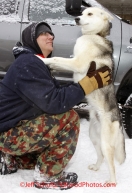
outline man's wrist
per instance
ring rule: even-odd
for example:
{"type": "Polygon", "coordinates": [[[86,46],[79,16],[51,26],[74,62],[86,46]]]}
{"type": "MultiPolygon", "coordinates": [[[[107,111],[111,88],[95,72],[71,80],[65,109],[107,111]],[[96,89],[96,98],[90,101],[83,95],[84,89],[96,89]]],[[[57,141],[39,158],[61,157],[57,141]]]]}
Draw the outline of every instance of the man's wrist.
{"type": "Polygon", "coordinates": [[[89,94],[93,91],[98,88],[98,84],[96,79],[95,78],[95,77],[88,78],[90,77],[86,76],[81,80],[79,82],[80,86],[82,87],[85,93],[85,95],[89,94]]]}

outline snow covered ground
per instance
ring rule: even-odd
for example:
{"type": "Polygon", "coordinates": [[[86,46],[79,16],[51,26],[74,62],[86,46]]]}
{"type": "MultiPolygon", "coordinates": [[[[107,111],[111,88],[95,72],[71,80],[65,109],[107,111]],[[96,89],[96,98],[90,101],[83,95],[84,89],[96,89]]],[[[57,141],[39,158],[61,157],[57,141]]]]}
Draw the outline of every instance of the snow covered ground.
{"type": "MultiPolygon", "coordinates": [[[[130,139],[126,139],[126,160],[124,164],[120,165],[117,164],[119,163],[115,163],[116,167],[116,173],[117,181],[118,183],[116,187],[95,187],[100,185],[102,185],[108,180],[109,176],[108,169],[106,163],[104,162],[101,167],[99,171],[91,171],[88,169],[88,165],[95,162],[96,160],[96,154],[93,146],[89,138],[88,134],[88,130],[89,124],[86,119],[81,119],[81,130],[76,152],[73,157],[66,169],[68,171],[76,172],[78,174],[79,178],[79,183],[80,187],[75,187],[71,189],[67,190],[63,190],[63,192],[70,193],[105,193],[116,193],[118,192],[123,193],[128,192],[132,192],[132,140],[130,139]],[[86,183],[90,185],[92,187],[86,187],[86,183]],[[81,184],[85,182],[85,186],[81,184]]],[[[62,193],[62,191],[58,190],[40,190],[36,188],[34,188],[32,184],[33,180],[33,170],[18,170],[18,172],[14,174],[2,176],[0,176],[0,193],[42,193],[40,192],[47,193],[54,193],[52,192],[62,193]],[[31,187],[26,187],[27,185],[31,187]]]]}

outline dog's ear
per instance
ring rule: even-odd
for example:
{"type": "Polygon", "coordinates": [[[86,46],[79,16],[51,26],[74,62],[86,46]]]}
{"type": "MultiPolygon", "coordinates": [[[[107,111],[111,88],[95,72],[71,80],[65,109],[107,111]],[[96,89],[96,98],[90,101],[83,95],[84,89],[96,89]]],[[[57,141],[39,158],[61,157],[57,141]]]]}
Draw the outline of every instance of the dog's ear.
{"type": "Polygon", "coordinates": [[[104,20],[109,20],[110,22],[113,18],[109,13],[102,10],[101,13],[102,16],[104,20]]]}

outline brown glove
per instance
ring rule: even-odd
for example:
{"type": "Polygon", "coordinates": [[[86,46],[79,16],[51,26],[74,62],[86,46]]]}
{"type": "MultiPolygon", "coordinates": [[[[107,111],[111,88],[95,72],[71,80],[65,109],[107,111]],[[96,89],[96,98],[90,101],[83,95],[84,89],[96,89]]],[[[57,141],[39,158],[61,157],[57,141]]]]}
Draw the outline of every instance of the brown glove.
{"type": "Polygon", "coordinates": [[[99,88],[103,88],[102,87],[107,85],[111,83],[112,83],[112,77],[110,68],[107,66],[105,66],[97,70],[96,69],[96,64],[93,60],[90,65],[90,67],[87,73],[87,77],[86,75],[81,81],[80,79],[79,83],[83,89],[86,95],[99,88]]]}

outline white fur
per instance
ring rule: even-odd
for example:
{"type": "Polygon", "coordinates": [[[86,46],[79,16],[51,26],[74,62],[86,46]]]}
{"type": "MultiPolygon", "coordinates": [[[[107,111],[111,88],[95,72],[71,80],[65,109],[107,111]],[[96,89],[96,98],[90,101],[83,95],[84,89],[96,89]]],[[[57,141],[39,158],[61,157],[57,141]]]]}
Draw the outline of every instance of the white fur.
{"type": "MultiPolygon", "coordinates": [[[[97,8],[89,8],[85,10],[80,18],[79,24],[81,27],[83,35],[77,39],[74,49],[74,58],[70,59],[56,57],[44,59],[40,58],[47,65],[54,69],[63,69],[70,70],[74,72],[74,81],[77,82],[83,78],[86,74],[88,70],[91,61],[95,61],[97,69],[105,65],[109,66],[111,69],[113,64],[112,58],[105,55],[102,58],[102,51],[97,45],[102,46],[106,50],[112,54],[112,48],[106,43],[106,39],[100,35],[96,34],[105,34],[105,29],[108,23],[112,18],[108,13],[101,9],[97,8]]],[[[107,181],[116,183],[115,171],[114,166],[114,155],[120,163],[123,163],[125,159],[124,138],[122,132],[122,128],[120,127],[119,120],[111,122],[111,118],[114,112],[106,110],[108,105],[105,97],[99,89],[86,96],[88,102],[91,106],[90,115],[90,129],[89,131],[90,137],[95,147],[98,156],[96,164],[89,165],[89,169],[95,170],[95,171],[99,169],[102,162],[105,157],[106,162],[107,162],[110,174],[110,179],[107,181]]]]}

